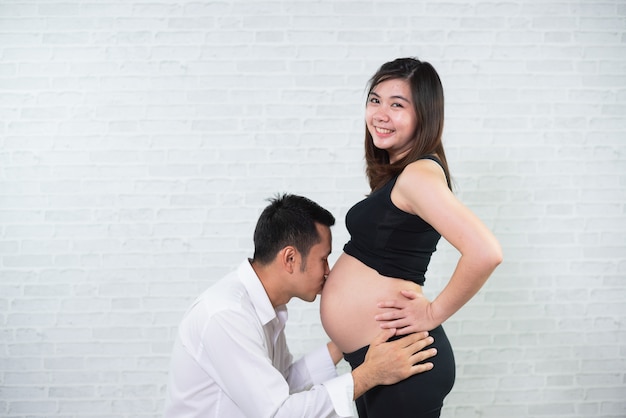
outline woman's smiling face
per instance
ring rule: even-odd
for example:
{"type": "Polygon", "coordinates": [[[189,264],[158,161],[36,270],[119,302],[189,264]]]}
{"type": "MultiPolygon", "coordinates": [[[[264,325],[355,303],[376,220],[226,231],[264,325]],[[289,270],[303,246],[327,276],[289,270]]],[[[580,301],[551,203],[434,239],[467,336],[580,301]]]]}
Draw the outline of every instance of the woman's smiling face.
{"type": "Polygon", "coordinates": [[[400,79],[390,79],[381,82],[373,88],[368,97],[366,108],[366,124],[375,146],[388,152],[391,164],[400,159],[409,152],[413,144],[417,127],[417,119],[410,86],[406,80],[400,79]]]}

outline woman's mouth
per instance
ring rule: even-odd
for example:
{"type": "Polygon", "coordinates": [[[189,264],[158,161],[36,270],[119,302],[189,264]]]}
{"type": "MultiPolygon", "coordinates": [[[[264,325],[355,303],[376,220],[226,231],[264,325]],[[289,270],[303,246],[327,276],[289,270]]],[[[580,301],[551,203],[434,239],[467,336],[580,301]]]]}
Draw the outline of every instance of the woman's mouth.
{"type": "Polygon", "coordinates": [[[377,134],[384,135],[388,135],[394,132],[393,130],[383,128],[379,127],[375,127],[375,130],[377,134]]]}

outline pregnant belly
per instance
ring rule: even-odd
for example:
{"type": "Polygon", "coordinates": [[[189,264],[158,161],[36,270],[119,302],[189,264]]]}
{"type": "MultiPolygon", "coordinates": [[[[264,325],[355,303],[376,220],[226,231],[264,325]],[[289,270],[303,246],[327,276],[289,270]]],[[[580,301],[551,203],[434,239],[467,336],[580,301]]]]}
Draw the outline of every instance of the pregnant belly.
{"type": "Polygon", "coordinates": [[[329,336],[344,353],[349,353],[367,345],[381,332],[380,324],[374,319],[375,315],[383,311],[377,307],[378,302],[400,298],[400,290],[406,289],[421,292],[421,286],[409,281],[382,276],[353,257],[343,253],[334,265],[324,286],[321,297],[320,308],[322,325],[329,336]]]}

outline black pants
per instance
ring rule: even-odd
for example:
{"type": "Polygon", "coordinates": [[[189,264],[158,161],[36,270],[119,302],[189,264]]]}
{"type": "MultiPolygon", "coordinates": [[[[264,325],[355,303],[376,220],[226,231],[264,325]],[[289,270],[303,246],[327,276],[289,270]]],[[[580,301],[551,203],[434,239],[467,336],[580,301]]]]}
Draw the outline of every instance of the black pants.
{"type": "MultiPolygon", "coordinates": [[[[425,362],[432,362],[434,366],[432,370],[415,375],[405,380],[392,385],[374,387],[356,400],[357,411],[360,418],[439,418],[444,399],[451,390],[455,379],[455,362],[451,345],[441,325],[428,333],[434,338],[434,342],[429,348],[433,347],[437,349],[437,355],[425,362]]],[[[363,363],[369,346],[366,346],[352,353],[344,354],[345,359],[353,369],[363,363]]]]}

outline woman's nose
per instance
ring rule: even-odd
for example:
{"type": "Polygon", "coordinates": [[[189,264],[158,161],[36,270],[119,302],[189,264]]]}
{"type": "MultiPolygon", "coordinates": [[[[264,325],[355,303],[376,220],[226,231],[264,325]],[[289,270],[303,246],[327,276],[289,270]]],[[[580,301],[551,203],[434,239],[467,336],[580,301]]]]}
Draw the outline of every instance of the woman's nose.
{"type": "Polygon", "coordinates": [[[388,114],[381,109],[379,110],[377,110],[373,115],[373,120],[376,122],[384,122],[388,121],[388,114]]]}

